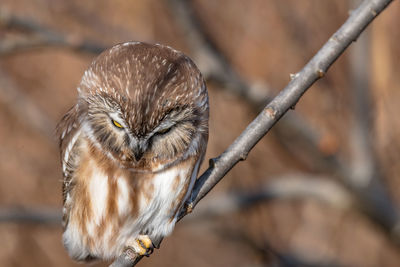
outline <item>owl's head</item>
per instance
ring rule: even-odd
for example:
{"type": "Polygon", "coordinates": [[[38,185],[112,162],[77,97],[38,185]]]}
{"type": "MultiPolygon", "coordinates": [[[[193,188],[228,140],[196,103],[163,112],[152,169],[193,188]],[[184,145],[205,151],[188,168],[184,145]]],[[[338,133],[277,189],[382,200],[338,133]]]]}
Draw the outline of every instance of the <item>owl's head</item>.
{"type": "Polygon", "coordinates": [[[204,152],[208,134],[208,99],[206,86],[198,69],[190,59],[181,53],[166,46],[130,42],[114,46],[97,57],[85,73],[78,89],[79,93],[78,107],[83,110],[81,120],[83,130],[94,145],[98,147],[109,157],[115,160],[124,167],[139,170],[157,171],[195,154],[204,152]]]}

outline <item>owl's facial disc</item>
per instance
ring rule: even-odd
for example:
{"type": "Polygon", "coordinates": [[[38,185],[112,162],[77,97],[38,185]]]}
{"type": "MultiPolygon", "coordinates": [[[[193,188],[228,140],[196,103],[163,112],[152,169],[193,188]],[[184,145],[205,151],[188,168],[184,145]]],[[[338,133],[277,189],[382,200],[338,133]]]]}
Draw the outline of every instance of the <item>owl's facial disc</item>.
{"type": "Polygon", "coordinates": [[[96,99],[98,101],[89,103],[89,109],[90,113],[88,124],[90,130],[88,134],[94,136],[95,140],[110,157],[120,162],[122,167],[138,171],[150,171],[159,170],[166,166],[170,166],[186,152],[190,144],[195,132],[195,126],[192,119],[194,114],[191,109],[182,106],[174,109],[165,111],[163,118],[154,125],[140,117],[134,120],[130,120],[125,117],[128,112],[125,112],[121,106],[113,105],[108,105],[105,109],[102,100],[96,99]],[[147,128],[141,125],[151,125],[147,128]],[[135,125],[136,121],[140,124],[135,125]]]}

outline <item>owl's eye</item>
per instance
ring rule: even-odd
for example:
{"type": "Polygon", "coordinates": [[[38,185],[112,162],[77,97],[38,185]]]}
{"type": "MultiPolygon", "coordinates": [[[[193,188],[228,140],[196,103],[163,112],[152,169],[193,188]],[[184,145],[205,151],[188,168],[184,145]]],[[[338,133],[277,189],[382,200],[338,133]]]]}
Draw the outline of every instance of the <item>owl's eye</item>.
{"type": "Polygon", "coordinates": [[[115,127],[122,129],[123,127],[121,124],[116,121],[112,119],[112,122],[115,127]]]}
{"type": "Polygon", "coordinates": [[[165,134],[171,130],[171,127],[167,128],[163,128],[157,131],[157,134],[165,134]]]}

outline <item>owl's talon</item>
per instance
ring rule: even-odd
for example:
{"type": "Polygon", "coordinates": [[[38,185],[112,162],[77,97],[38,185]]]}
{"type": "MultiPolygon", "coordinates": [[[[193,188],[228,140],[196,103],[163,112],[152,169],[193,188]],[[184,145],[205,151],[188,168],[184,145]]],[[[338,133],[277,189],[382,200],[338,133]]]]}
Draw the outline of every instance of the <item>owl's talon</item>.
{"type": "Polygon", "coordinates": [[[153,252],[154,249],[152,248],[148,248],[145,253],[146,254],[141,255],[144,256],[149,257],[153,252]]]}
{"type": "Polygon", "coordinates": [[[135,239],[131,241],[133,242],[128,242],[127,246],[132,248],[135,252],[137,254],[141,256],[145,256],[147,257],[151,255],[154,249],[154,245],[150,238],[146,235],[140,235],[135,239]]]}
{"type": "Polygon", "coordinates": [[[193,202],[189,202],[191,203],[185,203],[185,207],[186,211],[187,214],[191,213],[193,210],[193,202]]]}
{"type": "Polygon", "coordinates": [[[140,245],[141,249],[141,250],[139,253],[139,255],[148,257],[153,253],[154,247],[154,246],[151,240],[150,240],[146,235],[144,239],[137,239],[137,243],[140,245]]]}

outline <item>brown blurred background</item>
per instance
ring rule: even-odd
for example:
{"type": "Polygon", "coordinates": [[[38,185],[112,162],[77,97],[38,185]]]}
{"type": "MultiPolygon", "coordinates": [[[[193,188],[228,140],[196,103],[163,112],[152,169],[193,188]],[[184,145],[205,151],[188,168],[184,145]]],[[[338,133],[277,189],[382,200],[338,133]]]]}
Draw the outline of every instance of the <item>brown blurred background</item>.
{"type": "MultiPolygon", "coordinates": [[[[319,49],[346,19],[357,1],[289,0],[285,1],[199,0],[186,1],[170,0],[87,0],[0,0],[0,266],[80,266],[69,259],[61,243],[61,171],[54,129],[57,122],[77,98],[76,87],[86,67],[101,50],[114,44],[130,40],[163,43],[183,51],[197,63],[207,79],[211,104],[210,135],[207,158],[214,157],[224,151],[254,117],[263,105],[289,82],[291,73],[296,73],[319,49]]],[[[179,223],[173,233],[151,257],[140,262],[141,266],[400,266],[400,224],[397,208],[400,204],[400,123],[398,119],[400,108],[400,3],[396,1],[377,18],[363,35],[331,68],[327,75],[310,89],[299,102],[252,151],[246,161],[238,164],[189,216],[179,223]]],[[[110,263],[96,263],[91,266],[106,266],[110,263]]]]}

